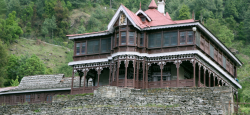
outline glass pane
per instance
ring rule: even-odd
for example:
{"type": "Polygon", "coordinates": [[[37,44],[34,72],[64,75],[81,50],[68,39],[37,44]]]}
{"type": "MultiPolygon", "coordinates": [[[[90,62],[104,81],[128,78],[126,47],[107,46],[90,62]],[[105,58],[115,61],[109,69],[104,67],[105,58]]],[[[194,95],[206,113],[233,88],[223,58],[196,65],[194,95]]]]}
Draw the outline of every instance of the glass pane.
{"type": "Polygon", "coordinates": [[[171,32],[171,46],[176,46],[178,42],[178,32],[177,31],[175,32],[171,32]]]}
{"type": "Polygon", "coordinates": [[[198,32],[196,32],[196,45],[200,47],[200,33],[198,32]]]}
{"type": "Polygon", "coordinates": [[[87,49],[88,47],[87,51],[88,49],[87,53],[90,54],[99,53],[99,42],[101,41],[97,40],[90,40],[92,41],[88,41],[87,49]]]}
{"type": "Polygon", "coordinates": [[[85,42],[83,43],[82,44],[81,54],[85,54],[85,50],[86,44],[85,42]]]}
{"type": "Polygon", "coordinates": [[[185,36],[185,32],[180,32],[180,45],[186,44],[185,43],[186,39],[185,36]]]}
{"type": "Polygon", "coordinates": [[[116,46],[119,46],[119,33],[116,34],[116,39],[117,41],[116,46]]]}
{"type": "Polygon", "coordinates": [[[101,39],[101,52],[103,53],[110,52],[110,48],[111,42],[110,38],[108,39],[101,39]]]}
{"type": "Polygon", "coordinates": [[[80,43],[77,43],[76,46],[76,55],[79,55],[80,53],[80,43]]]}
{"type": "Polygon", "coordinates": [[[177,37],[178,33],[176,32],[166,32],[164,33],[163,46],[173,46],[177,45],[177,37]]]}
{"type": "Polygon", "coordinates": [[[112,46],[114,49],[115,40],[113,36],[112,37],[112,46]]]}
{"type": "Polygon", "coordinates": [[[188,34],[187,44],[193,44],[193,32],[191,31],[189,31],[188,34]]]}
{"type": "Polygon", "coordinates": [[[129,43],[130,45],[134,45],[134,36],[135,32],[129,32],[129,43]]]}
{"type": "Polygon", "coordinates": [[[126,32],[121,32],[121,45],[126,45],[126,32]]]}
{"type": "Polygon", "coordinates": [[[210,43],[210,55],[213,59],[214,57],[214,48],[210,43]]]}
{"type": "Polygon", "coordinates": [[[140,46],[143,46],[144,44],[144,33],[141,33],[140,36],[140,46]]]}
{"type": "Polygon", "coordinates": [[[161,47],[161,33],[151,33],[150,35],[149,33],[149,38],[148,47],[150,48],[161,47]]]}
{"type": "Polygon", "coordinates": [[[222,56],[223,60],[223,67],[226,68],[226,60],[224,56],[222,56]]]}

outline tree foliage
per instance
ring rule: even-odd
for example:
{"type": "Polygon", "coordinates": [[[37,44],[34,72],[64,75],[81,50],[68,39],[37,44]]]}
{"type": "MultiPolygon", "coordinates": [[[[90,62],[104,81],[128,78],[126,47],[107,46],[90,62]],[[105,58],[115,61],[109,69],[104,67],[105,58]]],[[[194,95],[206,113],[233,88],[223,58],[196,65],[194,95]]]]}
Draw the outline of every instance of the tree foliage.
{"type": "Polygon", "coordinates": [[[179,15],[178,19],[181,20],[190,19],[190,11],[188,6],[187,5],[183,5],[179,11],[179,15]]]}
{"type": "Polygon", "coordinates": [[[6,72],[6,67],[8,60],[8,54],[6,48],[7,50],[7,46],[4,44],[3,43],[0,38],[0,61],[1,59],[0,64],[0,74],[1,72],[0,77],[0,87],[3,87],[4,86],[5,78],[7,73],[6,72]]]}
{"type": "Polygon", "coordinates": [[[18,86],[19,84],[18,77],[19,79],[18,75],[15,80],[12,79],[10,84],[12,85],[10,86],[18,86]]]}

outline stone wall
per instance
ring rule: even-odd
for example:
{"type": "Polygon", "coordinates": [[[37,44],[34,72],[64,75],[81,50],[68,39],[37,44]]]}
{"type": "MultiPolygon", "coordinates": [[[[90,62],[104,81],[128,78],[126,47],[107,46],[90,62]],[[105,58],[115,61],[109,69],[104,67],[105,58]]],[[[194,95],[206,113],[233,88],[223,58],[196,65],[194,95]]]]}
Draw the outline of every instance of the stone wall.
{"type": "Polygon", "coordinates": [[[110,86],[106,86],[104,87],[100,87],[94,92],[94,96],[89,95],[67,96],[55,96],[52,103],[48,104],[32,104],[30,105],[0,106],[0,114],[54,114],[58,115],[65,114],[69,115],[74,114],[96,114],[100,115],[105,114],[118,115],[122,114],[135,115],[159,115],[157,114],[166,115],[184,115],[188,114],[192,115],[205,114],[217,115],[220,114],[227,115],[232,113],[232,107],[229,106],[228,102],[232,101],[232,97],[231,88],[227,87],[196,88],[175,88],[155,89],[139,90],[135,89],[121,88],[110,86]]]}

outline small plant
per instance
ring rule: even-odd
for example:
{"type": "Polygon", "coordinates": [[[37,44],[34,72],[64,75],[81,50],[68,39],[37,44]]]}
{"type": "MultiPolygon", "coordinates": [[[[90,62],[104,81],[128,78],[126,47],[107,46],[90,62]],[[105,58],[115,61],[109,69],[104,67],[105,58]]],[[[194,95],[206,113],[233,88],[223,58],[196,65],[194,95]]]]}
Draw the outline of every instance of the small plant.
{"type": "Polygon", "coordinates": [[[28,102],[27,101],[22,104],[24,105],[28,105],[28,102]]]}
{"type": "Polygon", "coordinates": [[[40,112],[41,110],[40,109],[36,109],[36,110],[33,111],[35,112],[40,112]]]}

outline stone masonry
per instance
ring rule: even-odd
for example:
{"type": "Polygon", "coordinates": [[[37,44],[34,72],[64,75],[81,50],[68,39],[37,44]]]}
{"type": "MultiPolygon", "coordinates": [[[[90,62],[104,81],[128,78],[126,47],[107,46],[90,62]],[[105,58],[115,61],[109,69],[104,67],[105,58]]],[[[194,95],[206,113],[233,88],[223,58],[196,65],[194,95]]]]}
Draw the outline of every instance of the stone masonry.
{"type": "Polygon", "coordinates": [[[81,114],[86,115],[208,115],[206,114],[215,115],[228,115],[233,113],[232,106],[229,105],[229,101],[232,101],[232,89],[228,87],[218,87],[196,88],[174,88],[152,89],[139,90],[135,89],[121,88],[110,86],[106,86],[104,87],[100,87],[94,92],[94,96],[89,95],[83,96],[71,96],[73,95],[65,96],[57,96],[53,97],[53,102],[47,104],[43,103],[39,104],[21,105],[17,105],[13,106],[7,105],[0,106],[0,115],[4,114],[35,114],[40,115],[44,114],[53,115],[62,115],[60,114],[69,115],[81,114]]]}

